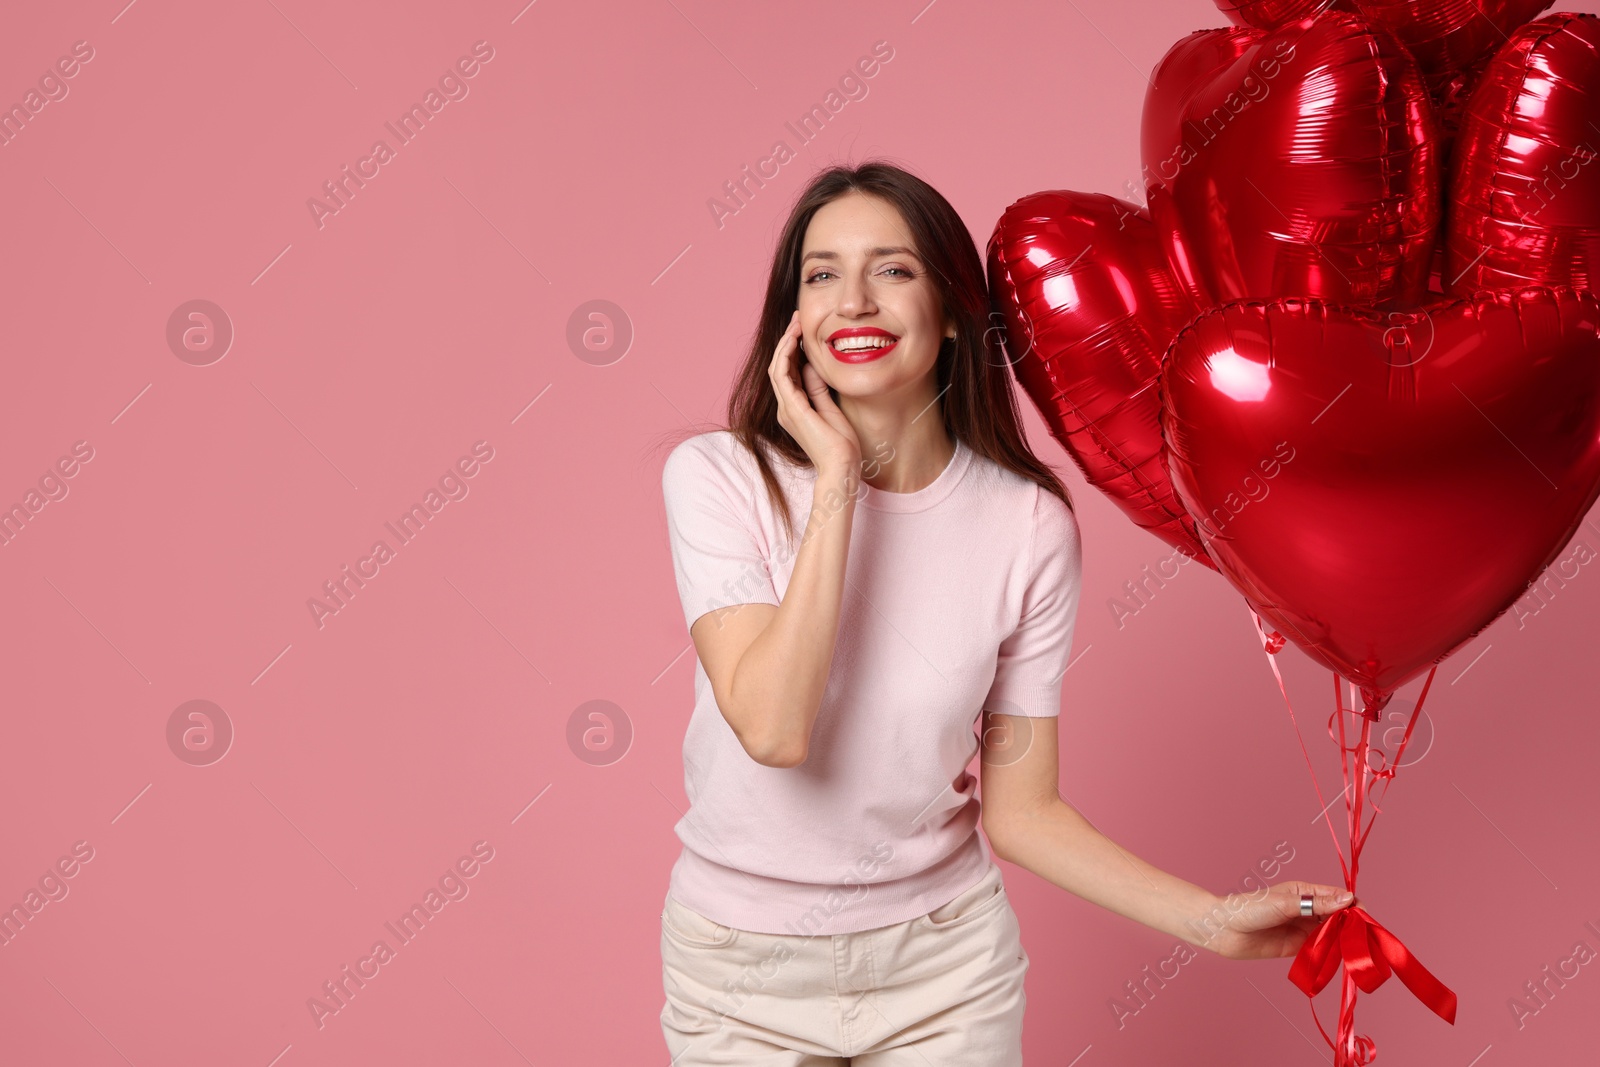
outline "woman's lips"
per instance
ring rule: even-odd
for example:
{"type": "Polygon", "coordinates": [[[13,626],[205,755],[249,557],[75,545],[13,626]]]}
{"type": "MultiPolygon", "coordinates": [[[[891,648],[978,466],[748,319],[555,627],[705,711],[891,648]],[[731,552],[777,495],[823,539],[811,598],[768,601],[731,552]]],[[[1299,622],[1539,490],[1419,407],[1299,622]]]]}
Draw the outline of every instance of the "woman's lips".
{"type": "Polygon", "coordinates": [[[898,338],[878,347],[869,347],[850,350],[842,350],[838,348],[830,341],[828,345],[830,351],[837,360],[844,363],[859,364],[873,361],[885,356],[895,348],[898,342],[898,338]]]}
{"type": "Polygon", "coordinates": [[[886,345],[846,351],[841,351],[830,343],[829,348],[836,359],[843,363],[860,364],[870,362],[883,357],[893,350],[898,342],[892,342],[886,345]]]}

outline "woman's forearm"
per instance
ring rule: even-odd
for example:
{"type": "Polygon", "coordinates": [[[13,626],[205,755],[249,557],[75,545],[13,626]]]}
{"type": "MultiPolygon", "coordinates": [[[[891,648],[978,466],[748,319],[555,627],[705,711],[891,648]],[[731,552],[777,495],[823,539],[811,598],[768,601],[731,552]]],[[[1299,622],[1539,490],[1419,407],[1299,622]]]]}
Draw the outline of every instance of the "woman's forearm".
{"type": "Polygon", "coordinates": [[[1226,902],[1213,893],[1151,865],[1110,840],[1066,801],[1059,799],[1021,817],[1006,828],[1004,843],[991,842],[1002,857],[1093,903],[1194,945],[1207,947],[1227,909],[1226,902]]]}
{"type": "Polygon", "coordinates": [[[731,688],[733,704],[741,710],[756,749],[762,753],[761,763],[788,768],[805,760],[811,733],[829,676],[839,626],[854,508],[860,482],[859,472],[818,473],[810,513],[787,588],[774,618],[746,649],[735,668],[731,688]]]}

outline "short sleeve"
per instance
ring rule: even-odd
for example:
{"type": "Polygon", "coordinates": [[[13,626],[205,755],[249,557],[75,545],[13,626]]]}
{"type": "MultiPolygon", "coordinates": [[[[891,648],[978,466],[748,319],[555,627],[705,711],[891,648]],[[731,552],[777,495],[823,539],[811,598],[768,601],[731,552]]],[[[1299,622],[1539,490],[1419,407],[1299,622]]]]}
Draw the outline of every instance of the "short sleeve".
{"type": "Polygon", "coordinates": [[[765,489],[755,472],[757,484],[751,485],[751,472],[742,471],[727,450],[744,446],[728,434],[703,434],[679,443],[669,455],[663,469],[662,483],[671,553],[683,614],[689,628],[703,613],[742,603],[780,604],[758,537],[755,491],[765,489]]]}
{"type": "Polygon", "coordinates": [[[991,712],[1037,717],[1059,716],[1062,684],[1068,662],[1081,588],[1081,547],[1078,527],[1072,511],[1061,499],[1040,487],[1036,498],[1028,579],[1018,626],[1000,645],[996,674],[984,707],[991,712]]]}

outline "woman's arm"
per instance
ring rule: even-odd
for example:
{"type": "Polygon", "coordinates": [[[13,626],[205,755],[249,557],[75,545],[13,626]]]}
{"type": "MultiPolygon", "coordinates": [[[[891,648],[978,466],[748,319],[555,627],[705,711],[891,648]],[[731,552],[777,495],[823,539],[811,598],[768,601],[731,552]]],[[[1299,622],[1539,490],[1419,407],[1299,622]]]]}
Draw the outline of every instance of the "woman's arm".
{"type": "Polygon", "coordinates": [[[1220,896],[1149,864],[1107,838],[1058,793],[1057,718],[985,714],[982,768],[982,822],[994,853],[1095,904],[1229,958],[1255,958],[1293,955],[1320,918],[1352,903],[1338,887],[1296,882],[1278,883],[1263,893],[1220,896]],[[1314,894],[1314,918],[1299,917],[1300,894],[1314,894]]]}
{"type": "Polygon", "coordinates": [[[736,605],[696,619],[690,632],[722,712],[750,756],[768,767],[793,767],[806,759],[813,727],[829,675],[839,625],[846,565],[855,505],[861,481],[861,448],[855,431],[831,397],[828,386],[814,366],[803,361],[798,310],[775,349],[768,371],[778,405],[777,420],[811,458],[816,477],[810,512],[787,589],[778,607],[768,604],[736,605]]]}
{"type": "Polygon", "coordinates": [[[690,632],[722,712],[750,757],[767,766],[791,767],[805,761],[811,733],[828,678],[840,620],[846,563],[860,474],[818,473],[809,519],[781,605],[743,604],[708,613],[695,622],[690,632]]]}

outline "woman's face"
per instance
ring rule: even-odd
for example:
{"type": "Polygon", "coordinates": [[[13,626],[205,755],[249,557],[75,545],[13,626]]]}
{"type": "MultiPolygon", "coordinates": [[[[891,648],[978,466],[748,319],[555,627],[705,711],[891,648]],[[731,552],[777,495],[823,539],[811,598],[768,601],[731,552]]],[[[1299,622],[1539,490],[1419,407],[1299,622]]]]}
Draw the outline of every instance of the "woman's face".
{"type": "Polygon", "coordinates": [[[803,346],[808,360],[841,397],[882,396],[904,391],[909,396],[921,395],[924,380],[930,381],[942,338],[954,335],[953,325],[943,317],[940,297],[897,208],[877,196],[852,191],[824,205],[811,218],[802,244],[798,301],[803,346]]]}

